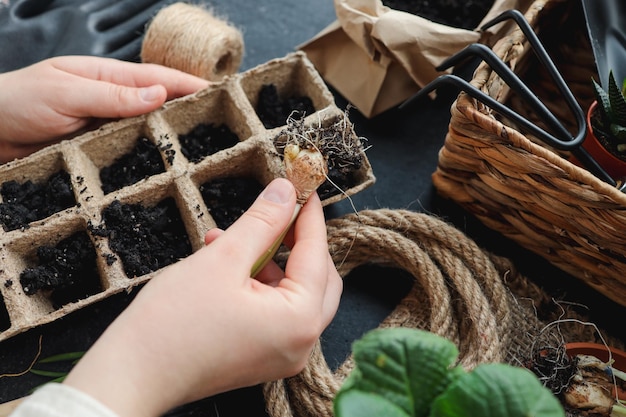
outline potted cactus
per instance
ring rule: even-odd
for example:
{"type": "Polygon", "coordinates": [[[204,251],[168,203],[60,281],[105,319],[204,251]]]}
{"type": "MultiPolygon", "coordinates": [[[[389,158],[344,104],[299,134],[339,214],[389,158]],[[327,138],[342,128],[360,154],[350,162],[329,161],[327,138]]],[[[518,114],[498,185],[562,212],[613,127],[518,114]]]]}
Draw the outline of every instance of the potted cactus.
{"type": "Polygon", "coordinates": [[[587,115],[587,136],[584,142],[583,146],[609,174],[616,179],[626,178],[626,83],[622,83],[621,88],[617,83],[611,70],[609,77],[607,90],[603,89],[601,85],[592,79],[596,99],[589,108],[587,115]]]}

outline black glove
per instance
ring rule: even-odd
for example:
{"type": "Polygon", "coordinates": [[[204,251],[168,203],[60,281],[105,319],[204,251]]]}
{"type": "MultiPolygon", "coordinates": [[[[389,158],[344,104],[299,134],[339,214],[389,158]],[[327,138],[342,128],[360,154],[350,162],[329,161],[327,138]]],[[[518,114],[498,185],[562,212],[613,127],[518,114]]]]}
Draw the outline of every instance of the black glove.
{"type": "Polygon", "coordinates": [[[174,0],[14,0],[7,6],[0,5],[0,73],[20,68],[50,57],[62,55],[88,55],[108,57],[138,62],[140,58],[141,44],[147,23],[163,7],[174,0]]]}

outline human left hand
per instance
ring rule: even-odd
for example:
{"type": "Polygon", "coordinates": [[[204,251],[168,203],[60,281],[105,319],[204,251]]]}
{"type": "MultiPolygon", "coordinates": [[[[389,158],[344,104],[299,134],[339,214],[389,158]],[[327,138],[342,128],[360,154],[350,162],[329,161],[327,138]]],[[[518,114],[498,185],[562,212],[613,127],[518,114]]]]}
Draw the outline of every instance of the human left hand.
{"type": "Polygon", "coordinates": [[[167,100],[193,93],[207,86],[208,81],[180,71],[159,65],[131,63],[108,58],[85,56],[62,56],[48,59],[18,70],[0,74],[0,159],[0,163],[23,157],[85,128],[96,119],[107,119],[137,116],[157,109],[167,100]]]}

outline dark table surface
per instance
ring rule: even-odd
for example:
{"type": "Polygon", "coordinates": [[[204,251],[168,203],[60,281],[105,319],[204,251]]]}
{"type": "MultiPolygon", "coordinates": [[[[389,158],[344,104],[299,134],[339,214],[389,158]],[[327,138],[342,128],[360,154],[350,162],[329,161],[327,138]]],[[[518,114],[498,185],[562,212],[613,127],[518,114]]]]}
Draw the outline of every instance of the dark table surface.
{"type": "MultiPolygon", "coordinates": [[[[619,322],[611,317],[623,317],[625,308],[596,293],[580,282],[509,240],[486,228],[452,202],[440,198],[433,187],[430,176],[437,164],[437,154],[444,140],[450,116],[449,109],[456,92],[442,90],[436,100],[422,99],[406,111],[393,109],[371,119],[365,118],[356,110],[351,110],[350,116],[358,135],[365,137],[371,147],[367,153],[377,180],[373,186],[353,196],[353,203],[357,210],[384,208],[408,209],[441,217],[465,232],[486,250],[511,258],[525,275],[545,288],[548,292],[588,306],[590,319],[617,337],[623,337],[619,322]]],[[[245,0],[219,0],[205,3],[240,28],[244,36],[245,52],[241,71],[294,51],[336,18],[332,0],[304,1],[272,0],[257,3],[245,0]]],[[[331,369],[342,363],[350,351],[351,343],[369,329],[374,328],[391,311],[406,289],[402,278],[394,282],[392,275],[402,275],[402,271],[367,266],[358,268],[346,278],[344,294],[337,316],[323,335],[323,350],[331,369]]],[[[26,369],[38,351],[38,338],[42,335],[42,356],[87,349],[104,329],[129,302],[133,296],[122,293],[83,309],[51,324],[34,329],[0,343],[0,374],[26,369]]],[[[258,386],[227,393],[184,407],[171,414],[185,416],[218,416],[265,415],[263,397],[258,386]]],[[[30,374],[15,378],[0,378],[0,403],[23,396],[47,379],[30,374]]],[[[0,34],[0,71],[10,70],[42,58],[38,49],[14,58],[19,48],[9,45],[12,34],[7,33],[0,34]]],[[[328,219],[353,212],[353,206],[345,200],[325,208],[328,219]]],[[[72,53],[94,54],[84,43],[75,47],[72,53]]],[[[8,20],[9,8],[0,2],[0,19],[8,20]]],[[[340,109],[349,103],[339,94],[335,94],[340,109]]],[[[69,0],[54,0],[67,5],[69,0]]]]}

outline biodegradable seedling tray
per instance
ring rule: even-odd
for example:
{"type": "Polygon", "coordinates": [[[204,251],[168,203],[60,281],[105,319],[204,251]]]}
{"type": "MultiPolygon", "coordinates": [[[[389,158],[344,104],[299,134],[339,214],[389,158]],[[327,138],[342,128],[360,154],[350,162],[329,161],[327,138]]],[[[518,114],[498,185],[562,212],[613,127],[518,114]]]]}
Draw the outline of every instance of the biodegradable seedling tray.
{"type": "MultiPolygon", "coordinates": [[[[315,111],[298,121],[310,131],[340,124],[346,128],[342,138],[356,145],[362,158],[340,190],[327,184],[319,189],[323,205],[331,204],[356,193],[374,183],[375,178],[363,147],[362,138],[357,137],[344,111],[335,105],[333,96],[304,54],[297,52],[229,77],[195,94],[166,103],[163,107],[149,114],[108,123],[95,130],[46,148],[27,157],[0,166],[0,186],[9,183],[21,186],[29,182],[40,185],[67,172],[70,184],[63,183],[61,188],[70,186],[75,201],[53,213],[16,227],[0,227],[0,341],[30,328],[53,321],[73,311],[149,280],[158,270],[202,247],[204,234],[211,228],[228,226],[223,217],[239,215],[246,209],[232,199],[237,187],[248,190],[255,195],[272,179],[285,176],[282,155],[288,125],[266,128],[258,116],[259,92],[267,85],[275,86],[279,98],[308,97],[315,111]],[[185,149],[180,139],[192,134],[199,125],[233,133],[237,140],[212,149],[185,149]],[[55,266],[47,272],[50,286],[39,289],[33,284],[23,285],[20,279],[47,268],[47,261],[55,266]],[[74,265],[65,255],[70,247],[79,247],[87,265],[74,265]],[[134,178],[132,170],[145,163],[155,167],[147,177],[134,178]],[[66,287],[53,287],[60,271],[72,277],[66,287]],[[149,245],[151,239],[170,251],[159,257],[149,245]],[[105,186],[106,176],[116,178],[116,186],[105,186]],[[146,228],[155,230],[156,237],[145,237],[146,228]],[[111,223],[120,219],[130,223],[117,226],[111,223]],[[130,244],[135,252],[125,251],[130,244]]],[[[10,204],[0,195],[0,206],[10,204]]],[[[250,205],[250,198],[241,204],[250,205]]]]}

